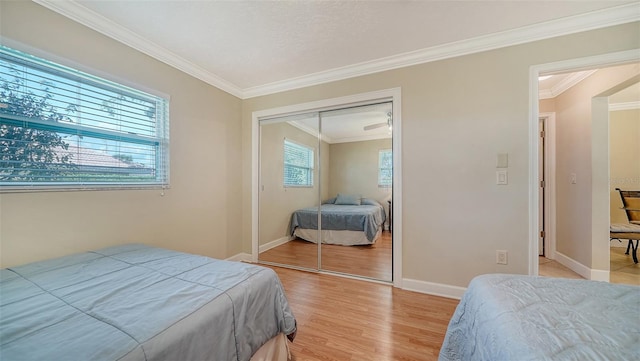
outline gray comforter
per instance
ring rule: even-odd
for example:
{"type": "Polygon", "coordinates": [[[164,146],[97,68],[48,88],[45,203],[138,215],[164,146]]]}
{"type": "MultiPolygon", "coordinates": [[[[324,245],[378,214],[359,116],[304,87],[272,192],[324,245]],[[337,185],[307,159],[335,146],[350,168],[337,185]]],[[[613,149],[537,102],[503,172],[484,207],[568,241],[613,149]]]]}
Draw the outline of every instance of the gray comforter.
{"type": "Polygon", "coordinates": [[[569,360],[640,360],[640,287],[595,281],[493,274],[476,277],[470,284],[455,312],[450,322],[440,354],[439,361],[459,360],[470,361],[476,360],[501,361],[552,360],[556,361],[569,360]]]}
{"type": "Polygon", "coordinates": [[[224,261],[140,245],[126,245],[0,270],[0,358],[5,361],[12,360],[247,360],[265,342],[279,333],[292,334],[296,329],[295,320],[276,274],[271,269],[237,262],[224,261]]]}
{"type": "MultiPolygon", "coordinates": [[[[365,233],[368,240],[373,241],[379,228],[380,228],[386,219],[386,214],[382,205],[346,205],[324,204],[321,207],[321,223],[322,229],[331,230],[338,230],[361,231],[365,233]]],[[[309,207],[295,211],[292,215],[290,223],[290,235],[294,235],[295,229],[299,227],[307,229],[318,229],[318,207],[309,207]]]]}

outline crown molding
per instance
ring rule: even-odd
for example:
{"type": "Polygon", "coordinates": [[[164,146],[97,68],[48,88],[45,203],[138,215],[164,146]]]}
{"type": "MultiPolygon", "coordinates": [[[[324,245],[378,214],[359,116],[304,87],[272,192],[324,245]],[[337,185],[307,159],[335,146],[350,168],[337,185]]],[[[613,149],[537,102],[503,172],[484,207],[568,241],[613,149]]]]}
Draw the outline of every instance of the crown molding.
{"type": "Polygon", "coordinates": [[[120,25],[100,15],[73,1],[39,0],[33,0],[34,2],[70,19],[90,28],[169,65],[192,76],[231,94],[243,99],[243,93],[241,89],[235,85],[179,56],[164,48],[142,37],[120,25]]]}
{"type": "Polygon", "coordinates": [[[244,97],[249,98],[311,86],[384,71],[486,51],[586,31],[638,21],[640,21],[640,2],[620,6],[532,25],[512,30],[482,36],[462,41],[454,42],[375,60],[315,73],[255,87],[243,89],[244,97]]]}
{"type": "MultiPolygon", "coordinates": [[[[378,134],[374,135],[364,135],[348,137],[332,138],[328,137],[326,134],[322,134],[322,141],[328,144],[334,144],[351,142],[366,141],[384,139],[390,139],[391,135],[378,134]]],[[[289,124],[314,137],[318,137],[318,130],[310,127],[298,121],[289,121],[289,124]]]]}
{"type": "Polygon", "coordinates": [[[487,35],[374,60],[253,87],[243,89],[142,37],[73,1],[32,0],[43,6],[144,53],[218,88],[242,99],[246,99],[326,83],[424,63],[456,57],[570,34],[633,22],[640,21],[640,2],[633,3],[532,25],[512,30],[487,35]]]}
{"type": "Polygon", "coordinates": [[[609,104],[609,111],[616,111],[631,110],[640,109],[640,101],[630,101],[632,102],[615,103],[609,104]]]}
{"type": "MultiPolygon", "coordinates": [[[[295,120],[288,122],[288,123],[293,126],[306,133],[312,136],[313,137],[318,137],[318,130],[308,126],[301,122],[295,120]]],[[[325,135],[323,135],[322,140],[331,143],[331,139],[325,135]]]]}
{"type": "Polygon", "coordinates": [[[572,87],[576,85],[583,80],[590,76],[598,70],[596,69],[590,70],[573,73],[569,75],[561,81],[556,84],[550,89],[543,89],[539,90],[539,99],[545,99],[554,98],[561,94],[572,87]]]}

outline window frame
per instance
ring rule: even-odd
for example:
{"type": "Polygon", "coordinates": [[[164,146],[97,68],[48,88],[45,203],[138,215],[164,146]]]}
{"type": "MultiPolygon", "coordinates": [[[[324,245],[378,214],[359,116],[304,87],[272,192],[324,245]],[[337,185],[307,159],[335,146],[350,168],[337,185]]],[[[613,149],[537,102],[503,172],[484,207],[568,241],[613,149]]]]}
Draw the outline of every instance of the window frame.
{"type": "MultiPolygon", "coordinates": [[[[26,85],[36,83],[28,78],[44,77],[51,80],[55,89],[52,93],[38,88],[36,97],[53,94],[60,96],[63,87],[86,86],[89,92],[105,90],[104,100],[111,101],[106,94],[116,94],[122,97],[117,104],[129,106],[138,100],[140,107],[153,103],[153,112],[146,124],[137,123],[145,127],[140,134],[129,131],[108,129],[81,123],[85,120],[84,115],[73,116],[79,121],[50,121],[37,116],[30,117],[17,113],[2,112],[0,107],[0,124],[4,127],[25,128],[37,131],[48,131],[57,135],[75,139],[77,149],[96,150],[86,146],[81,147],[79,139],[92,139],[112,144],[108,147],[147,149],[145,167],[147,175],[136,180],[129,181],[118,173],[126,173],[135,179],[135,166],[96,166],[72,163],[77,169],[65,171],[74,181],[61,181],[54,178],[62,178],[63,167],[58,167],[56,162],[41,162],[40,166],[44,166],[42,178],[53,178],[45,181],[35,181],[31,175],[27,173],[27,180],[15,181],[0,180],[0,193],[48,191],[81,190],[158,189],[165,189],[170,187],[169,148],[169,97],[154,91],[136,89],[141,87],[131,86],[125,82],[108,80],[106,75],[97,76],[84,71],[85,67],[76,65],[70,67],[46,59],[55,57],[30,49],[28,53],[0,44],[0,54],[3,63],[8,65],[0,68],[8,71],[3,77],[7,85],[19,79],[26,85]],[[86,175],[87,169],[98,170],[93,176],[86,175]],[[100,177],[110,178],[100,181],[100,177]],[[111,173],[105,168],[112,168],[111,173]]],[[[98,119],[109,127],[121,126],[132,119],[121,115],[111,120],[104,117],[98,119]]],[[[88,93],[79,90],[74,97],[67,96],[68,101],[81,104],[88,93]]],[[[115,156],[127,155],[118,151],[116,155],[110,154],[115,159],[122,159],[115,156]]],[[[19,171],[26,168],[22,165],[14,169],[19,171]]],[[[20,140],[15,143],[23,142],[25,148],[29,145],[20,140]]],[[[56,112],[63,109],[56,106],[56,112]]],[[[65,115],[71,120],[69,112],[65,115]]],[[[5,168],[8,172],[13,168],[5,168]]]]}
{"type": "Polygon", "coordinates": [[[282,183],[284,188],[313,188],[315,180],[314,178],[315,164],[316,159],[315,152],[315,148],[309,146],[293,140],[285,138],[283,144],[283,179],[282,183]],[[287,144],[288,143],[295,147],[301,148],[307,151],[311,159],[309,163],[309,167],[301,167],[297,165],[288,164],[286,160],[287,144]],[[287,184],[287,178],[285,175],[287,172],[288,167],[293,167],[305,169],[307,173],[307,178],[311,181],[305,184],[287,184]]]}

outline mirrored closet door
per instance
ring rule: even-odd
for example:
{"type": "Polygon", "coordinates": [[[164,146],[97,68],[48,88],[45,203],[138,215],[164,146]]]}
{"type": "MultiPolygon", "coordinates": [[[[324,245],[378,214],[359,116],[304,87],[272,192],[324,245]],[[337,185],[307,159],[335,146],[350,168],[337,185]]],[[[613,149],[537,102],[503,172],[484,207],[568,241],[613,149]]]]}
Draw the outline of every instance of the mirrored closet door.
{"type": "Polygon", "coordinates": [[[259,212],[258,224],[259,228],[259,261],[279,265],[286,265],[304,269],[318,270],[319,249],[317,244],[293,237],[292,216],[296,211],[303,212],[306,231],[311,234],[318,233],[318,206],[320,202],[319,131],[319,114],[315,112],[260,121],[259,149],[259,196],[258,200],[259,212]]]}
{"type": "Polygon", "coordinates": [[[392,238],[389,208],[392,203],[392,102],[377,103],[260,120],[259,151],[259,262],[311,270],[320,270],[392,282],[392,238]]]}
{"type": "Polygon", "coordinates": [[[320,268],[324,270],[392,282],[392,237],[389,228],[389,217],[388,208],[391,203],[392,187],[392,167],[390,161],[392,157],[392,102],[331,110],[321,113],[321,137],[328,145],[328,168],[322,170],[327,179],[328,198],[323,198],[321,235],[322,239],[320,268]]]}

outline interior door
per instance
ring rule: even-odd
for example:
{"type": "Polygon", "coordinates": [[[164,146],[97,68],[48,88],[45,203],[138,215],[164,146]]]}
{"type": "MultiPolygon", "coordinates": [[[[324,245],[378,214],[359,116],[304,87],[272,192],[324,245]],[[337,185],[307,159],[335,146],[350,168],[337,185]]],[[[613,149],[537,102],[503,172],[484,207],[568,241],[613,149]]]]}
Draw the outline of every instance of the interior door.
{"type": "Polygon", "coordinates": [[[545,119],[540,117],[539,122],[540,137],[539,138],[539,167],[538,171],[539,177],[539,229],[540,227],[539,235],[538,248],[540,256],[545,256],[545,249],[544,245],[545,235],[545,211],[544,213],[545,205],[545,151],[545,119]]]}
{"type": "MultiPolygon", "coordinates": [[[[258,205],[259,209],[258,224],[259,262],[312,270],[319,270],[319,244],[302,240],[292,234],[290,224],[294,212],[306,209],[318,213],[321,186],[320,182],[319,125],[318,113],[314,112],[272,119],[260,120],[259,151],[259,192],[258,205]]],[[[313,227],[306,225],[306,232],[320,232],[317,224],[313,227]]],[[[307,222],[314,220],[307,218],[307,222]]]]}

